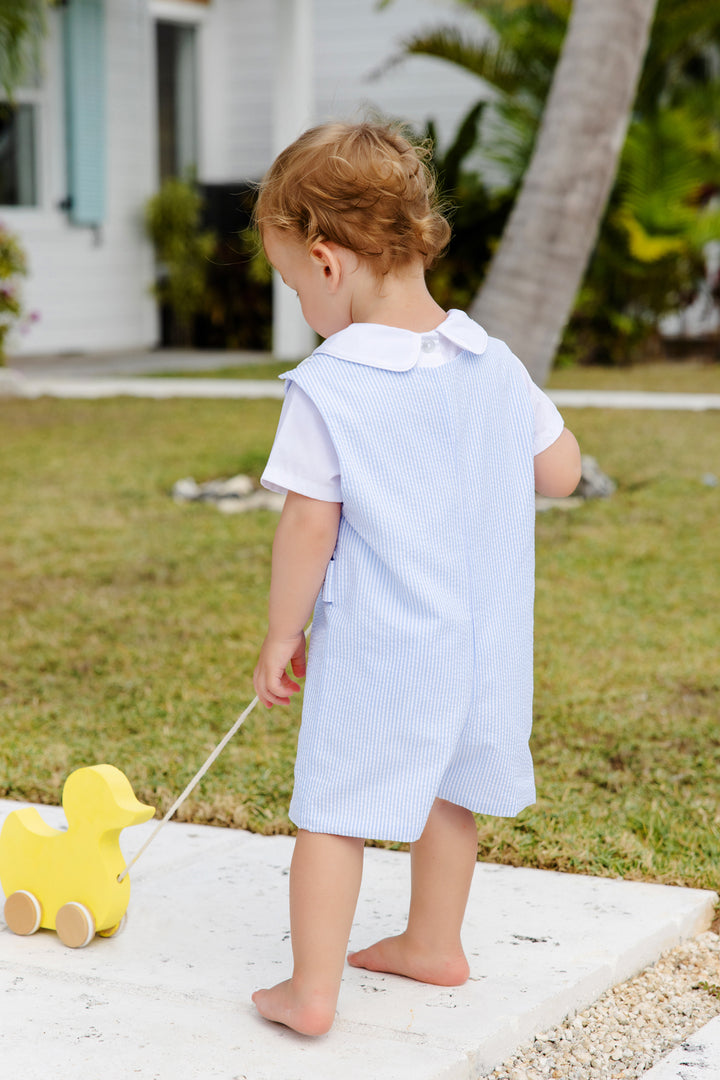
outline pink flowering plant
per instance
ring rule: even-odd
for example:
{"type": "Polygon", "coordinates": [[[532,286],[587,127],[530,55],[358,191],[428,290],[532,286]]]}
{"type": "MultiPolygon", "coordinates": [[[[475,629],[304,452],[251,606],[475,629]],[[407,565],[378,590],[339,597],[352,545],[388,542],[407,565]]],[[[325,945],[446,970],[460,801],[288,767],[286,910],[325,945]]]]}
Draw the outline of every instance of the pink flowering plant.
{"type": "Polygon", "coordinates": [[[4,364],[6,359],[6,344],[9,333],[15,328],[24,329],[38,317],[35,313],[25,314],[19,279],[27,275],[27,261],[25,253],[18,239],[4,224],[0,222],[0,364],[4,364]]]}

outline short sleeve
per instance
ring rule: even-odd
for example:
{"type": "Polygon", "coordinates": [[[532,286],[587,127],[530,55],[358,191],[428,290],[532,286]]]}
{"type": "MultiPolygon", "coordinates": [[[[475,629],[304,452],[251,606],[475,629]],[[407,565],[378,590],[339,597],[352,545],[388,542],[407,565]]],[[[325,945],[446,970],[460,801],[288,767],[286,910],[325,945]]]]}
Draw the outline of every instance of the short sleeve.
{"type": "Polygon", "coordinates": [[[283,405],[274,442],[261,482],[265,488],[284,494],[290,491],[323,501],[342,502],[340,470],[337,454],[326,425],[320,413],[308,395],[294,383],[290,382],[283,405]]]}
{"type": "Polygon", "coordinates": [[[560,436],[564,427],[563,418],[554,404],[546,394],[534,383],[525,367],[521,365],[523,375],[528,387],[534,411],[535,421],[534,444],[534,455],[539,454],[553,444],[560,436]]]}

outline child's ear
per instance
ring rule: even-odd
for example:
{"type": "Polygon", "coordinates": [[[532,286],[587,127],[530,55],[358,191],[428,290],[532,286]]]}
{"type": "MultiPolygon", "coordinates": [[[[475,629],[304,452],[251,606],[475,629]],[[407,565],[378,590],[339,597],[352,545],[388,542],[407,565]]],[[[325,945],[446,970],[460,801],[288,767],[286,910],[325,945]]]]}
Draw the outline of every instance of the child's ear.
{"type": "Polygon", "coordinates": [[[310,257],[321,270],[330,292],[335,292],[341,283],[343,272],[343,261],[340,253],[341,249],[335,243],[322,241],[315,244],[310,251],[310,257]]]}

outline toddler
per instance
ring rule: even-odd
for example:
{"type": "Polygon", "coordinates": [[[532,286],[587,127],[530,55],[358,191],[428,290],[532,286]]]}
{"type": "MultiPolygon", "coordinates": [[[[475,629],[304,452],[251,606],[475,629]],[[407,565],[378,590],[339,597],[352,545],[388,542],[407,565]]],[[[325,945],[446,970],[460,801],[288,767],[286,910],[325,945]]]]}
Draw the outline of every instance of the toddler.
{"type": "Polygon", "coordinates": [[[252,997],[261,1015],[306,1034],[322,1034],[332,1026],[360,883],[365,838],[410,843],[411,899],[406,930],[347,957],[350,965],[443,985],[460,985],[470,974],[460,933],[478,851],[475,814],[516,815],[536,798],[530,752],[534,559],[534,491],[557,497],[574,491],[580,475],[579,447],[556,410],[511,352],[461,311],[440,309],[426,287],[425,272],[447,244],[450,229],[438,209],[425,154],[390,126],[332,123],[309,130],[279,156],[261,185],[255,217],[268,259],[298,296],[306,320],[325,342],[286,375],[287,393],[263,485],[288,494],[273,543],[268,629],[254,675],[255,690],[265,706],[287,704],[306,671],[305,627],[314,611],[290,816],[298,828],[290,876],[293,977],[252,997]]]}

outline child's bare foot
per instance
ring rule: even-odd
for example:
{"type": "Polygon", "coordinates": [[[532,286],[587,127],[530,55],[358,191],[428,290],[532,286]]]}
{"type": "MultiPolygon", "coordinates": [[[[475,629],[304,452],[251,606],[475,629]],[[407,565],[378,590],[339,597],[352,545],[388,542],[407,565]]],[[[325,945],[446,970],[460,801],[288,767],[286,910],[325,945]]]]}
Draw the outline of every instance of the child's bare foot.
{"type": "Polygon", "coordinates": [[[425,983],[447,986],[460,986],[469,978],[469,966],[462,949],[452,954],[431,950],[421,950],[409,944],[405,934],[381,940],[371,947],[348,955],[348,962],[351,966],[379,972],[385,972],[405,976],[425,983]]]}
{"type": "Polygon", "coordinates": [[[332,1025],[335,1017],[335,1000],[329,1000],[328,996],[317,993],[306,995],[299,994],[291,979],[270,988],[258,990],[252,995],[252,999],[261,1015],[269,1020],[280,1023],[302,1034],[309,1035],[320,1035],[326,1033],[332,1025]]]}

